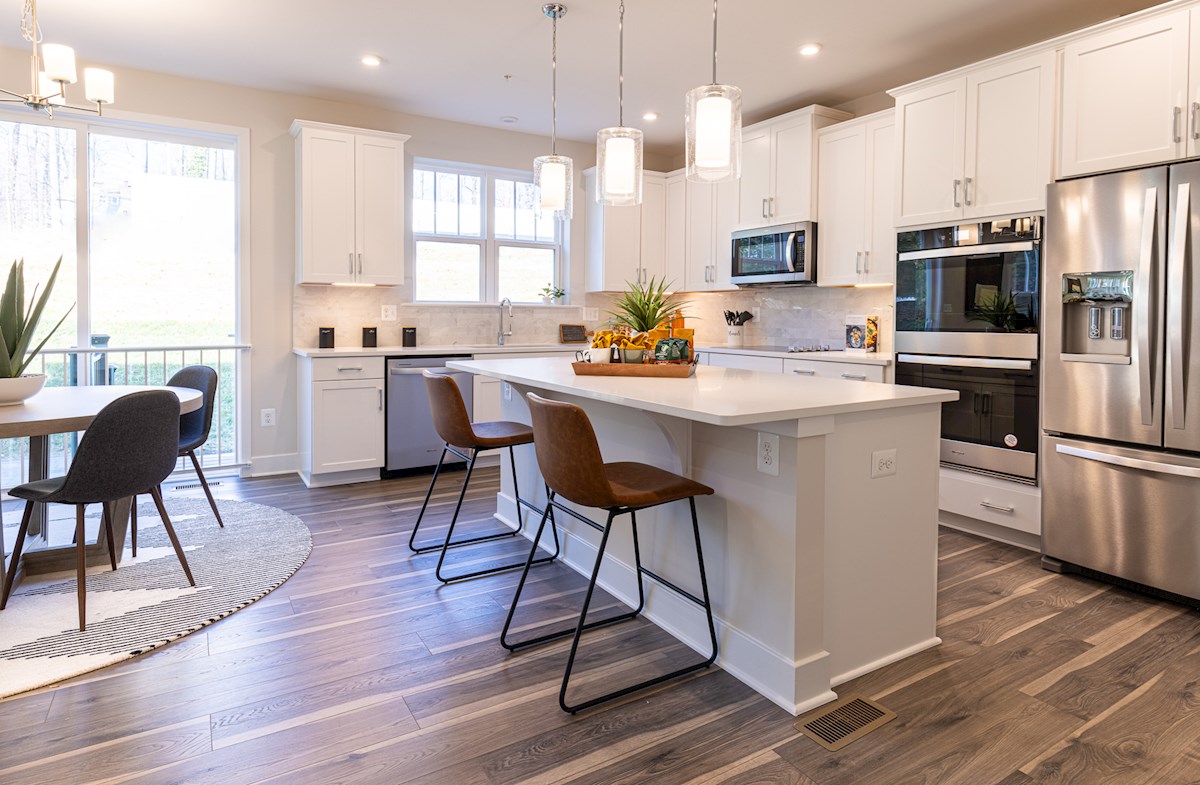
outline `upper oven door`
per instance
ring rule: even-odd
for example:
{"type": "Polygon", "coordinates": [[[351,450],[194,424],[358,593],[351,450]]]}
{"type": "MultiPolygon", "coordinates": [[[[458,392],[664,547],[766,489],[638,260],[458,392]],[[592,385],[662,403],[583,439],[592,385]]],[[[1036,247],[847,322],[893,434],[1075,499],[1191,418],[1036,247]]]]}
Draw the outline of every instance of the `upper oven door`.
{"type": "Polygon", "coordinates": [[[1020,242],[902,252],[898,255],[896,285],[896,315],[897,349],[903,351],[1036,358],[1040,313],[1039,290],[1039,250],[1037,242],[1020,242]]]}
{"type": "Polygon", "coordinates": [[[731,281],[739,285],[775,283],[815,283],[815,226],[808,222],[736,232],[732,235],[732,260],[731,281]]]}

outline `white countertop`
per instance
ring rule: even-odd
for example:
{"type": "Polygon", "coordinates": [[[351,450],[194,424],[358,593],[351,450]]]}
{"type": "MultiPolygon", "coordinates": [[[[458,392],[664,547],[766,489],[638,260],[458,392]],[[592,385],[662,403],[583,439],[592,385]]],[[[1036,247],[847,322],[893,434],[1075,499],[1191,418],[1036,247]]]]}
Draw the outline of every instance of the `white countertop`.
{"type": "Polygon", "coordinates": [[[715,353],[773,357],[780,357],[786,359],[799,359],[823,362],[853,363],[884,366],[891,365],[894,359],[892,353],[860,353],[843,350],[816,352],[789,352],[786,346],[756,346],[734,347],[717,345],[715,346],[698,346],[695,351],[715,353]]]}
{"type": "Polygon", "coordinates": [[[954,401],[959,393],[952,391],[866,382],[806,377],[705,366],[698,367],[694,376],[686,379],[576,376],[567,358],[457,360],[446,363],[449,368],[496,378],[516,384],[642,409],[680,418],[722,426],[737,426],[954,401]]]}
{"type": "Polygon", "coordinates": [[[584,348],[588,344],[513,344],[504,346],[490,345],[455,345],[407,347],[399,346],[387,346],[372,348],[350,347],[345,348],[323,349],[311,347],[294,347],[293,353],[302,357],[317,358],[321,357],[340,358],[405,356],[506,354],[507,353],[571,353],[584,348]]]}

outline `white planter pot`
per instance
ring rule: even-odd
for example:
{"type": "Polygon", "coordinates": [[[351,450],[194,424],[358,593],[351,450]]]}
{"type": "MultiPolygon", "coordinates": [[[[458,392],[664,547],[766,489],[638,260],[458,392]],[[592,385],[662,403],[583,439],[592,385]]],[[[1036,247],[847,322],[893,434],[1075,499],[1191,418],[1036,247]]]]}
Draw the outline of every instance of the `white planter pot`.
{"type": "Polygon", "coordinates": [[[32,397],[42,390],[47,378],[45,374],[29,374],[14,378],[0,378],[0,406],[19,404],[32,397]]]}

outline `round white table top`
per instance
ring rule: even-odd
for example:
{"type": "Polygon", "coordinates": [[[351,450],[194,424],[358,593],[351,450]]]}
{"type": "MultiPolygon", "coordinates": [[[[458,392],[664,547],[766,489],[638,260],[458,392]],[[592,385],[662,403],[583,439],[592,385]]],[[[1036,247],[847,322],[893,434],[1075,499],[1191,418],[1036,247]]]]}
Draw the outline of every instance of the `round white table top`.
{"type": "Polygon", "coordinates": [[[0,407],[0,438],[37,436],[86,430],[98,412],[116,399],[135,392],[151,390],[168,390],[176,394],[180,401],[181,415],[197,410],[202,406],[202,393],[196,389],[164,386],[99,385],[71,387],[47,387],[23,403],[0,407]]]}

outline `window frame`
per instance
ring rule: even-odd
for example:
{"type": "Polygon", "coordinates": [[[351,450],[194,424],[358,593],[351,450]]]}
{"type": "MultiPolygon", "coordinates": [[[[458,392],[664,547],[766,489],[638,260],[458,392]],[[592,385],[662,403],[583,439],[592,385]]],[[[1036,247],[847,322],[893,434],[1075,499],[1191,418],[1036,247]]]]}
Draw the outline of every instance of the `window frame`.
{"type": "MultiPolygon", "coordinates": [[[[429,171],[481,177],[484,183],[481,213],[483,232],[481,236],[439,234],[435,232],[418,232],[413,221],[412,242],[409,255],[413,262],[413,279],[410,297],[413,305],[499,305],[499,256],[501,247],[541,249],[552,249],[555,255],[552,285],[566,290],[567,266],[565,237],[569,231],[569,223],[551,218],[555,233],[554,241],[514,240],[496,237],[496,180],[505,180],[534,184],[533,173],[529,171],[487,166],[478,166],[427,158],[414,158],[412,180],[415,184],[417,170],[429,171]],[[418,299],[416,243],[423,241],[474,245],[480,248],[480,281],[479,300],[448,300],[418,299]]],[[[540,301],[519,301],[517,305],[542,305],[540,301]]],[[[411,189],[407,198],[414,199],[411,189]]]]}

